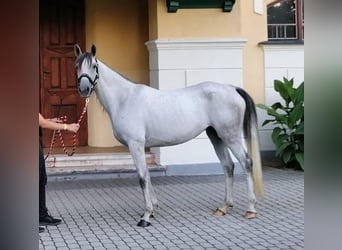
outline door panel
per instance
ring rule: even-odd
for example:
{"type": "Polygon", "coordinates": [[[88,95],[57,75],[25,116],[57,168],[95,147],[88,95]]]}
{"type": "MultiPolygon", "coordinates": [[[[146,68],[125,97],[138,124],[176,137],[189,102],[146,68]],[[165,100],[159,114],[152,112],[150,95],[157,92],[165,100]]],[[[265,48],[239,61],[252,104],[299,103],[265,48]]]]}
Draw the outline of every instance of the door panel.
{"type": "MultiPolygon", "coordinates": [[[[84,0],[41,0],[40,3],[40,112],[47,118],[67,116],[67,123],[77,122],[83,110],[84,104],[84,99],[79,96],[77,89],[77,80],[74,62],[75,59],[73,47],[76,42],[84,49],[84,39],[85,35],[84,26],[84,0]]],[[[78,133],[76,144],[78,146],[83,146],[87,145],[87,116],[83,117],[80,129],[78,133]]],[[[49,148],[53,131],[43,130],[43,146],[49,148]]],[[[73,142],[73,134],[68,132],[62,132],[65,145],[72,146],[73,142]]],[[[54,146],[61,146],[57,139],[54,146]]]]}

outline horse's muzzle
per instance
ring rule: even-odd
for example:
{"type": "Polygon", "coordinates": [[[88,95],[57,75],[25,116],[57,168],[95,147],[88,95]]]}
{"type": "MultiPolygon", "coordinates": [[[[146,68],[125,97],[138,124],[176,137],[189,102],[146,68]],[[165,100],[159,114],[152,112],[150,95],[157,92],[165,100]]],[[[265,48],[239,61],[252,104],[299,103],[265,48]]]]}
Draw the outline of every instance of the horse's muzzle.
{"type": "Polygon", "coordinates": [[[90,82],[89,83],[88,79],[84,78],[79,80],[79,84],[78,89],[80,96],[85,97],[89,97],[91,94],[92,90],[90,82]]]}

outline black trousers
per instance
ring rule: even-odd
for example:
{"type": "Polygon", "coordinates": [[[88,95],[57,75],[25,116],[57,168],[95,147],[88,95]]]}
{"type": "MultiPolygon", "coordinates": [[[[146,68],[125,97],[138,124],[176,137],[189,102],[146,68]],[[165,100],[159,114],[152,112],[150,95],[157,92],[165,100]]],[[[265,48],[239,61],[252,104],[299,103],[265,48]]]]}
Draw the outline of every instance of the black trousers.
{"type": "Polygon", "coordinates": [[[40,218],[46,216],[48,212],[48,210],[46,206],[46,189],[47,179],[45,163],[44,154],[42,146],[41,140],[39,140],[39,216],[40,218]]]}

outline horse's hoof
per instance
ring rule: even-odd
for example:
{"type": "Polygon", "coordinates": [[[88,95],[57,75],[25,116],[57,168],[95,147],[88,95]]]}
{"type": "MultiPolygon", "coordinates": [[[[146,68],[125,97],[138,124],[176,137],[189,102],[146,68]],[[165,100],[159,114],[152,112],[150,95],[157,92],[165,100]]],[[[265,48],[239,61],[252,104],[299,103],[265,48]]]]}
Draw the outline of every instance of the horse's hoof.
{"type": "Polygon", "coordinates": [[[221,209],[219,208],[218,207],[214,213],[214,215],[219,216],[224,216],[226,213],[221,209]]]}
{"type": "MultiPolygon", "coordinates": [[[[152,213],[149,218],[154,218],[154,215],[152,213]]],[[[144,216],[144,214],[143,214],[139,217],[143,218],[144,216]]]]}
{"type": "Polygon", "coordinates": [[[244,216],[244,218],[248,219],[252,219],[256,218],[256,212],[247,211],[244,216]]]}
{"type": "Polygon", "coordinates": [[[138,224],[136,225],[142,227],[147,227],[151,225],[151,223],[144,220],[140,220],[138,224]]]}

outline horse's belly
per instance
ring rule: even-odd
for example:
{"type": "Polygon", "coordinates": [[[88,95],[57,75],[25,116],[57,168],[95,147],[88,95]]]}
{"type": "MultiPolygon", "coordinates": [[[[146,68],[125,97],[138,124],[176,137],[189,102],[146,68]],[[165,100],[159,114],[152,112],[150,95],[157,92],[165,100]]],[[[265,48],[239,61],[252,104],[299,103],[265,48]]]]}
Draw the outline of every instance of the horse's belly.
{"type": "Polygon", "coordinates": [[[178,122],[175,120],[173,121],[165,122],[156,126],[152,127],[151,126],[147,129],[145,139],[147,148],[148,147],[168,146],[180,144],[190,140],[197,136],[205,130],[209,126],[205,123],[196,122],[192,121],[191,123],[182,122],[178,122]]]}
{"type": "Polygon", "coordinates": [[[184,143],[194,138],[199,135],[202,131],[201,132],[194,134],[195,133],[189,134],[167,135],[158,135],[154,134],[150,135],[146,138],[146,147],[155,147],[170,146],[179,144],[184,143]]]}

